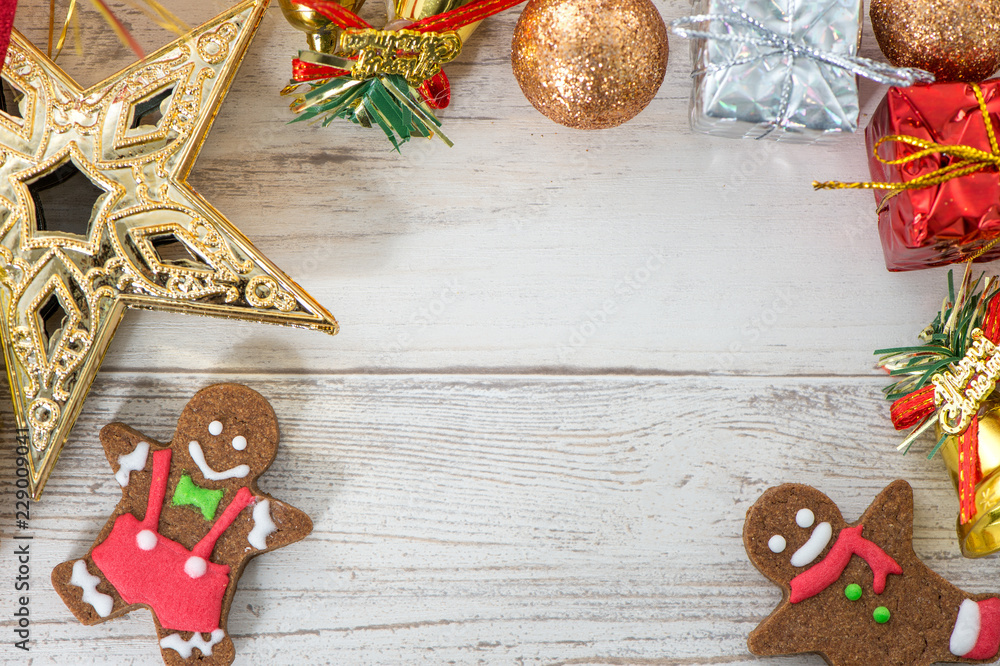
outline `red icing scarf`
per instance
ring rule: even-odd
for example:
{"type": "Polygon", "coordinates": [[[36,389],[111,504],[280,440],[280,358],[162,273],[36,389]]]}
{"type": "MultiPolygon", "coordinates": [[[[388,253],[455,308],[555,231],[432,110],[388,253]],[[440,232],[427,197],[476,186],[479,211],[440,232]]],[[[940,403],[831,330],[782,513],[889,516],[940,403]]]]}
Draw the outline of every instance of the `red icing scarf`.
{"type": "Polygon", "coordinates": [[[873,571],[874,576],[873,587],[876,594],[881,594],[885,588],[887,576],[891,574],[903,574],[902,569],[895,560],[874,543],[862,537],[862,524],[855,527],[845,528],[840,532],[834,545],[823,560],[792,579],[790,583],[791,591],[789,602],[796,603],[812,597],[821,592],[839,579],[853,555],[861,557],[873,571]]]}

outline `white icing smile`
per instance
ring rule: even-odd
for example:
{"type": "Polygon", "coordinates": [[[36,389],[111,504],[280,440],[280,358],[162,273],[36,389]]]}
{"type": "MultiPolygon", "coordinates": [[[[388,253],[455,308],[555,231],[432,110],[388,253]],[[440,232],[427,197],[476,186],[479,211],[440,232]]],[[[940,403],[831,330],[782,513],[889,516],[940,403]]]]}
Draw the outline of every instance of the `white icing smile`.
{"type": "Polygon", "coordinates": [[[189,454],[205,478],[214,481],[224,480],[232,478],[242,478],[247,476],[250,472],[250,467],[245,464],[240,465],[218,472],[212,469],[208,464],[200,445],[196,440],[189,443],[189,454]]]}
{"type": "Polygon", "coordinates": [[[815,527],[808,541],[799,548],[791,557],[790,562],[793,566],[798,567],[805,566],[817,558],[827,545],[832,537],[832,526],[827,522],[822,522],[815,527]]]}

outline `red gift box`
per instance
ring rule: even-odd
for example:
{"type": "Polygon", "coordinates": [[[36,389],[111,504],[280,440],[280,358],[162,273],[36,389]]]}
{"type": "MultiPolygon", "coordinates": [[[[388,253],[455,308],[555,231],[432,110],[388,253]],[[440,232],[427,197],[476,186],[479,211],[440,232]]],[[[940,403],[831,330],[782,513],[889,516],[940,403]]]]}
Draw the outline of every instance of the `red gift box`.
{"type": "MultiPolygon", "coordinates": [[[[905,271],[967,261],[1000,236],[1000,175],[995,165],[980,162],[981,169],[921,188],[903,190],[894,195],[888,190],[874,190],[879,209],[879,229],[887,268],[891,271],[905,271]]],[[[906,136],[944,146],[953,145],[966,146],[989,153],[999,153],[992,144],[973,85],[965,83],[941,83],[904,88],[892,87],[877,108],[866,130],[870,169],[873,181],[883,183],[903,183],[963,161],[962,157],[932,150],[928,155],[903,164],[886,164],[917,152],[922,148],[896,140],[885,140],[878,148],[879,160],[874,153],[877,142],[887,136],[906,136]]],[[[979,84],[994,133],[1000,138],[1000,79],[992,79],[979,84]]],[[[977,257],[976,261],[988,261],[1000,257],[1000,242],[977,257]]]]}

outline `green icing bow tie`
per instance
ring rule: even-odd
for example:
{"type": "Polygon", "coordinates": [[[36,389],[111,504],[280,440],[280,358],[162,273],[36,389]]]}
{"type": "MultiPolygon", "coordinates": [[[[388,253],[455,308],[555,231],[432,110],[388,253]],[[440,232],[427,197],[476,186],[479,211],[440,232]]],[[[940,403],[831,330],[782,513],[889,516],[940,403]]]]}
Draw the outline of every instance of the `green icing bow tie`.
{"type": "Polygon", "coordinates": [[[172,506],[193,505],[200,510],[205,520],[213,520],[218,506],[224,494],[224,489],[212,490],[199,487],[192,480],[190,475],[184,474],[178,482],[171,500],[172,506]]]}

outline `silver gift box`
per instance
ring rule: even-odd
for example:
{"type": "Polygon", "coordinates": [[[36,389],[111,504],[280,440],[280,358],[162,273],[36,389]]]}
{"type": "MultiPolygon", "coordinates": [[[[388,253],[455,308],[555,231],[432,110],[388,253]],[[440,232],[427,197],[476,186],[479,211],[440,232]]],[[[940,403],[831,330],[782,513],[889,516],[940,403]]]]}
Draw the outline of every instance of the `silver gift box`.
{"type": "MultiPolygon", "coordinates": [[[[714,135],[738,138],[764,138],[808,144],[829,135],[855,131],[858,125],[859,107],[856,75],[850,71],[803,56],[794,56],[772,47],[696,38],[691,44],[694,67],[691,113],[691,125],[694,130],[714,135]],[[787,85],[791,87],[786,112],[781,114],[787,85]]],[[[752,0],[740,2],[740,8],[771,30],[823,51],[844,55],[856,55],[860,41],[862,0],[752,0]]],[[[732,3],[725,0],[697,0],[697,13],[712,14],[729,14],[732,3]]],[[[732,32],[746,29],[739,26],[724,27],[715,20],[710,29],[732,32]]]]}

